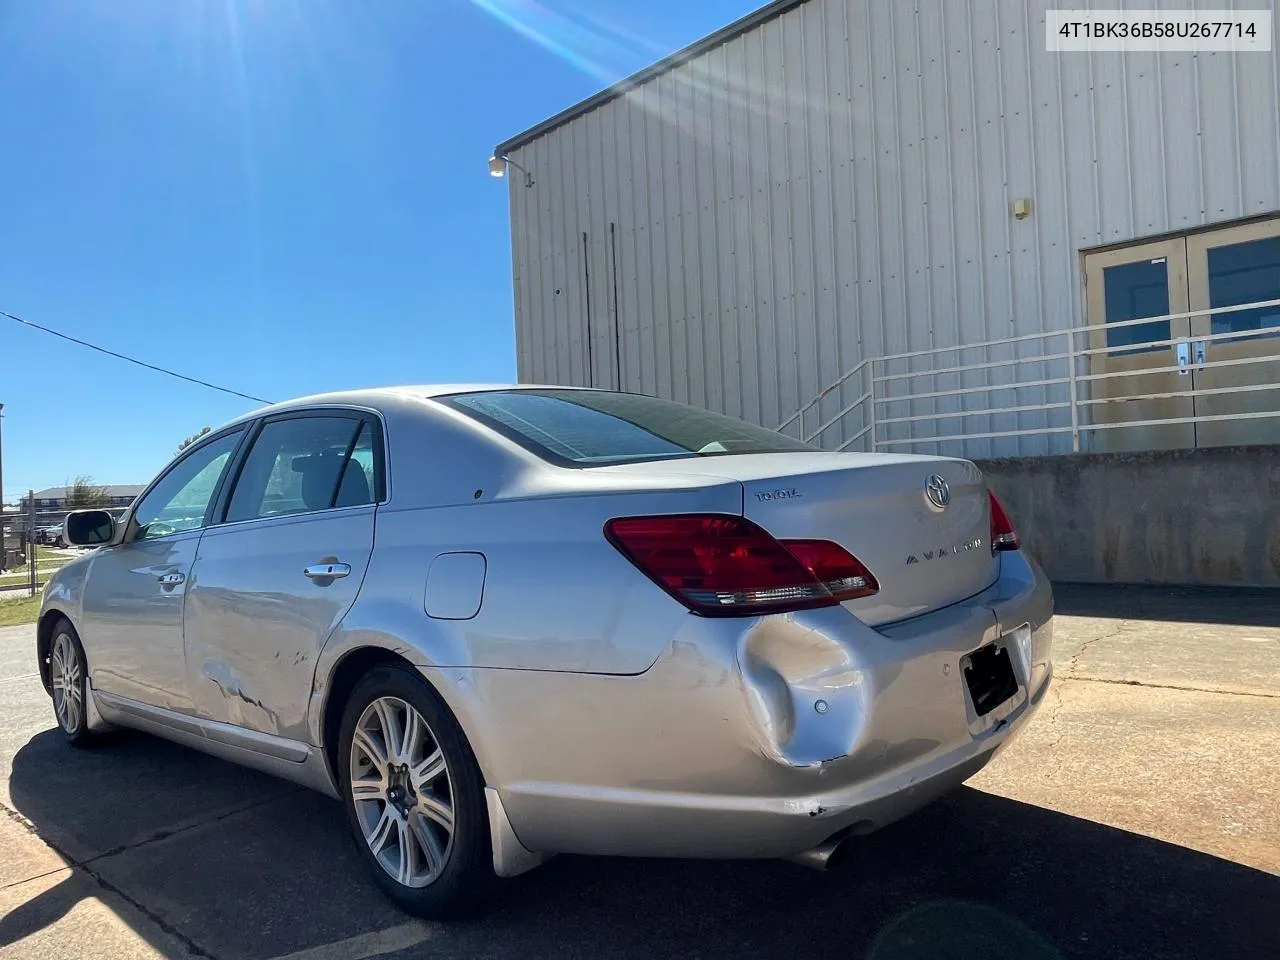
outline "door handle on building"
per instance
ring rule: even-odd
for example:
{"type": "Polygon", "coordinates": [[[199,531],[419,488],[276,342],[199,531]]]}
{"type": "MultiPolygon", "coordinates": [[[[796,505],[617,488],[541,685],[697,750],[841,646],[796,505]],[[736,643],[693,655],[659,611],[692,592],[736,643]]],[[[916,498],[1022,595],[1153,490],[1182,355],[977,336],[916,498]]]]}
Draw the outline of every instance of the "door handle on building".
{"type": "Polygon", "coordinates": [[[321,563],[304,568],[304,576],[313,580],[341,579],[351,574],[351,565],[344,563],[321,563]]]}
{"type": "Polygon", "coordinates": [[[1194,362],[1196,369],[1203,369],[1206,363],[1207,347],[1206,341],[1195,341],[1194,348],[1194,362]]]}
{"type": "Polygon", "coordinates": [[[1189,375],[1190,371],[1191,355],[1191,344],[1187,341],[1179,341],[1176,345],[1176,352],[1178,371],[1178,375],[1189,375]]]}

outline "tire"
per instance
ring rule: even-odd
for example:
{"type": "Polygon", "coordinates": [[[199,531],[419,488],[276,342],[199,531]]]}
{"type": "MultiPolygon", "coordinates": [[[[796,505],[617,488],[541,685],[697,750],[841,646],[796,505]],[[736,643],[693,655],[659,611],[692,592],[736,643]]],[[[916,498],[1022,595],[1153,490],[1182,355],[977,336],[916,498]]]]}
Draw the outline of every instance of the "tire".
{"type": "Polygon", "coordinates": [[[48,652],[49,674],[55,718],[66,741],[74,747],[84,747],[92,744],[96,738],[87,725],[87,699],[89,695],[87,680],[87,661],[77,633],[68,620],[64,618],[55,623],[48,652]]]}
{"type": "Polygon", "coordinates": [[[486,905],[496,886],[482,774],[461,728],[436,692],[411,669],[386,664],[370,670],[354,688],[342,718],[335,773],[358,852],[387,896],[407,912],[426,919],[446,919],[473,914],[486,905]],[[417,731],[407,752],[403,750],[406,725],[417,731]],[[415,711],[417,721],[409,721],[407,710],[415,711]],[[406,863],[405,844],[410,850],[406,863]]]}

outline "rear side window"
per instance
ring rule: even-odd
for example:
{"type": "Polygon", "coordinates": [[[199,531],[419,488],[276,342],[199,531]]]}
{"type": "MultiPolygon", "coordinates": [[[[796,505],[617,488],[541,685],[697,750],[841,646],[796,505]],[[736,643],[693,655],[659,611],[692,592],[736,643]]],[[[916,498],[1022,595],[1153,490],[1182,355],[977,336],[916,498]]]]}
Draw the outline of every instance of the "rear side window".
{"type": "Polygon", "coordinates": [[[600,465],[633,461],[736,454],[812,451],[816,449],[773,431],[733,418],[673,402],[638,395],[586,390],[529,389],[455,394],[436,399],[495,429],[547,459],[585,465],[600,465]]]}
{"type": "Polygon", "coordinates": [[[372,502],[376,497],[376,476],[374,440],[374,432],[371,424],[366,422],[362,425],[344,469],[343,478],[339,485],[335,506],[342,507],[359,505],[372,502]]]}
{"type": "Polygon", "coordinates": [[[226,516],[228,522],[326,510],[336,506],[353,506],[375,502],[373,483],[353,454],[364,437],[372,464],[372,431],[363,420],[351,417],[315,416],[283,419],[265,424],[253,443],[232,493],[226,516]]]}

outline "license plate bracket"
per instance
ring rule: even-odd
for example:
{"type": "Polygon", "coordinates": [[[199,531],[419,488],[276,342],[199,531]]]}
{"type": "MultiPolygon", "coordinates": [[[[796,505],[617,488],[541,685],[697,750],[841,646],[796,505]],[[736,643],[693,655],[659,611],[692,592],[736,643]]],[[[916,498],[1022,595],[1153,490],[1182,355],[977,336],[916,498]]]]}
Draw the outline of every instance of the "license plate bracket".
{"type": "Polygon", "coordinates": [[[1019,687],[1017,678],[1008,649],[1001,643],[991,643],[962,658],[961,665],[976,715],[980,718],[985,716],[1017,695],[1019,687]]]}

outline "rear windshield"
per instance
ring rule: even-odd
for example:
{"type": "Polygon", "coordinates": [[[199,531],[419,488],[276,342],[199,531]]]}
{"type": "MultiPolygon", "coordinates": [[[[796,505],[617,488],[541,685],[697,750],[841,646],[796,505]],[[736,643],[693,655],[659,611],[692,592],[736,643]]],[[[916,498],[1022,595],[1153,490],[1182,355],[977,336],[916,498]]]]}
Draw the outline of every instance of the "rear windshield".
{"type": "Polygon", "coordinates": [[[547,459],[590,465],[687,457],[807,451],[815,448],[759,426],[678,403],[638,395],[587,390],[526,389],[457,394],[435,398],[493,428],[547,459]]]}

